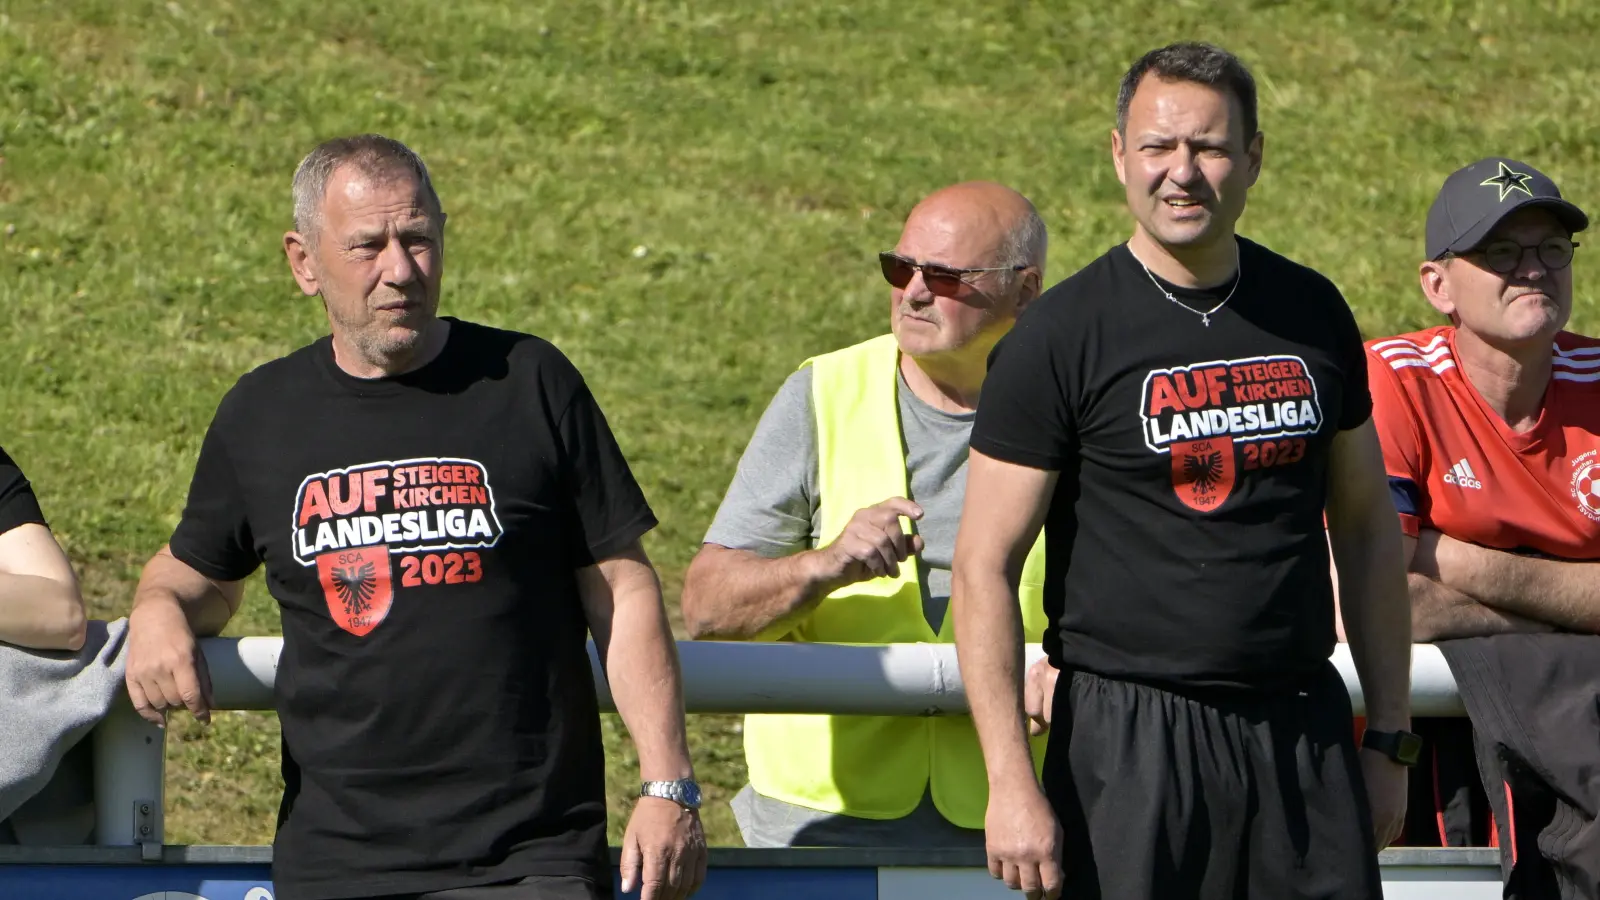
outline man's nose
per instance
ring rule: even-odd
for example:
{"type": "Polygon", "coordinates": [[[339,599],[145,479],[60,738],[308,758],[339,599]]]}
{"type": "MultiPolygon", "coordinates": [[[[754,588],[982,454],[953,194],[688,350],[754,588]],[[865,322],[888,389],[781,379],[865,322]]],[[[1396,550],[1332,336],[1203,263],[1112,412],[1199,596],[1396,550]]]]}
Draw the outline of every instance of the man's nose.
{"type": "Polygon", "coordinates": [[[1538,281],[1548,276],[1550,271],[1540,258],[1537,247],[1524,248],[1516,267],[1511,274],[1515,279],[1527,281],[1538,281]]]}
{"type": "Polygon", "coordinates": [[[386,245],[382,255],[384,282],[399,288],[416,281],[420,273],[418,265],[402,241],[394,240],[386,245]]]}
{"type": "Polygon", "coordinates": [[[1194,184],[1199,175],[1199,170],[1196,154],[1186,145],[1180,145],[1171,156],[1171,164],[1168,171],[1168,177],[1174,184],[1184,187],[1194,184]]]}
{"type": "Polygon", "coordinates": [[[923,273],[920,268],[915,268],[913,272],[911,279],[902,290],[902,296],[907,300],[913,303],[924,304],[932,301],[934,296],[927,286],[923,273]]]}

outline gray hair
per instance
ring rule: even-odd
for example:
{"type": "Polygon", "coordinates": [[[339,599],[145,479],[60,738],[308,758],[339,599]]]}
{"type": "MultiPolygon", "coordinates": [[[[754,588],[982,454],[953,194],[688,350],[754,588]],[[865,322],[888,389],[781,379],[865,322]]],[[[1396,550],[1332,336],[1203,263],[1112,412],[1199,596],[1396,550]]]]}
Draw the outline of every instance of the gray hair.
{"type": "Polygon", "coordinates": [[[363,134],[355,136],[336,138],[320,144],[303,159],[295,171],[292,184],[295,229],[309,240],[314,240],[320,221],[321,205],[326,193],[328,182],[339,168],[346,165],[356,166],[364,175],[373,176],[403,173],[413,175],[432,201],[436,210],[443,211],[438,196],[434,189],[425,163],[415,152],[400,142],[378,134],[363,134]]]}
{"type": "Polygon", "coordinates": [[[1003,237],[1000,250],[1001,256],[1000,264],[1007,266],[1027,265],[1038,268],[1042,280],[1045,271],[1048,240],[1047,227],[1031,202],[1024,200],[1028,205],[1028,212],[1003,237]]]}

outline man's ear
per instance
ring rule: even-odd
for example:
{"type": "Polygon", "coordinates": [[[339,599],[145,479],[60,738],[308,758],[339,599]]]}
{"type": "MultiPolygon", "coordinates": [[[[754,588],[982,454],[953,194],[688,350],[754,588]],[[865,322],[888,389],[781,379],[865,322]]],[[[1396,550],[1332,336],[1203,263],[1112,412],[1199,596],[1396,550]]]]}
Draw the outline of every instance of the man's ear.
{"type": "Polygon", "coordinates": [[[1021,282],[1018,287],[1016,301],[1016,311],[1018,315],[1042,293],[1042,275],[1036,267],[1030,266],[1022,272],[1021,282]]]}
{"type": "Polygon", "coordinates": [[[283,240],[283,246],[292,272],[301,290],[308,296],[314,296],[320,293],[320,282],[311,258],[310,242],[304,235],[293,231],[285,233],[283,240]]]}
{"type": "Polygon", "coordinates": [[[1429,260],[1421,263],[1419,267],[1419,279],[1422,290],[1430,305],[1443,315],[1455,321],[1456,307],[1451,297],[1448,270],[1451,260],[1429,260]]]}
{"type": "Polygon", "coordinates": [[[1120,183],[1127,184],[1124,163],[1124,137],[1118,128],[1113,127],[1111,131],[1111,148],[1115,170],[1120,183]]]}

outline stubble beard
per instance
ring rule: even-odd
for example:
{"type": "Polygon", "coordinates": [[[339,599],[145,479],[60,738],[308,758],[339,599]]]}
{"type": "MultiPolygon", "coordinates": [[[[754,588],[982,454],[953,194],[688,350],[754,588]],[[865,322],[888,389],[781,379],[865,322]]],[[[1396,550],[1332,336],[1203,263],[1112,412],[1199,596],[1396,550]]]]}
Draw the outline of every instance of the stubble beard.
{"type": "Polygon", "coordinates": [[[358,324],[342,319],[335,319],[344,343],[364,361],[372,366],[385,367],[406,361],[419,350],[424,341],[433,318],[429,316],[414,325],[408,322],[406,328],[374,318],[358,324]]]}

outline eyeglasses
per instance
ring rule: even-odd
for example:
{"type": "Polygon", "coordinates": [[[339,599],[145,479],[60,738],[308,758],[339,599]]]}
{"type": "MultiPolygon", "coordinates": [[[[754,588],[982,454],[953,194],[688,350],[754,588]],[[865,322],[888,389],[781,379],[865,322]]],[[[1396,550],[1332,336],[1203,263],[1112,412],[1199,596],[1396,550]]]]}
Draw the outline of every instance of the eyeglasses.
{"type": "Polygon", "coordinates": [[[1522,261],[1527,251],[1534,250],[1540,262],[1547,270],[1554,271],[1564,269],[1572,263],[1575,249],[1581,245],[1565,237],[1554,236],[1545,239],[1536,245],[1524,245],[1512,240],[1499,240],[1491,241],[1477,248],[1454,255],[1463,256],[1481,256],[1488,268],[1499,274],[1511,274],[1522,261]]]}
{"type": "Polygon", "coordinates": [[[1020,265],[999,267],[957,268],[934,263],[920,263],[892,252],[883,252],[878,255],[884,278],[895,288],[904,288],[909,284],[915,271],[920,270],[929,291],[937,296],[954,297],[959,295],[963,286],[973,286],[962,279],[965,275],[996,271],[1024,271],[1028,266],[1020,265]]]}

